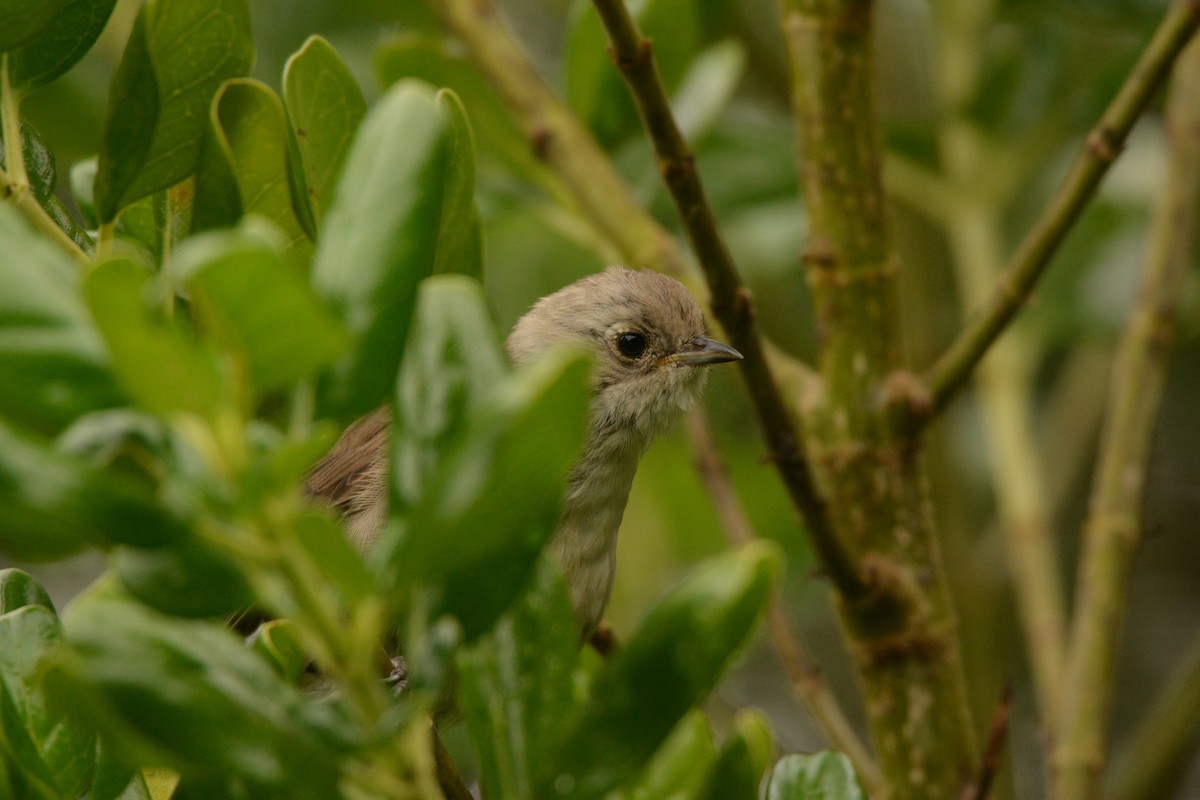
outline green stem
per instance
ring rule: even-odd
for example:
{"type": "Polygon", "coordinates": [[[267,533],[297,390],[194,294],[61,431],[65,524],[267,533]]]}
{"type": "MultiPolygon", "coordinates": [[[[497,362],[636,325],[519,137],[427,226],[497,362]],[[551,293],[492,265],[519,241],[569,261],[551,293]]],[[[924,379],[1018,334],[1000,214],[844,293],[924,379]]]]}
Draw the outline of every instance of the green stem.
{"type": "Polygon", "coordinates": [[[1177,66],[1165,118],[1170,141],[1167,180],[1162,201],[1154,217],[1139,297],[1123,332],[1112,374],[1107,412],[1084,537],[1066,674],[1065,717],[1054,756],[1054,786],[1056,800],[1082,800],[1099,795],[1107,748],[1109,712],[1114,682],[1114,658],[1129,576],[1141,532],[1140,520],[1151,444],[1164,387],[1179,306],[1189,269],[1195,265],[1200,234],[1200,43],[1193,43],[1177,66]]]}
{"type": "Polygon", "coordinates": [[[6,52],[0,58],[0,110],[8,173],[12,186],[18,191],[28,191],[30,186],[26,168],[20,128],[19,97],[11,84],[9,72],[9,56],[6,52]]]}
{"type": "Polygon", "coordinates": [[[925,374],[931,397],[929,418],[946,405],[962,386],[987,350],[1029,298],[1036,283],[1123,146],[1130,130],[1168,73],[1173,62],[1200,22],[1200,5],[1190,0],[1175,0],[1143,54],[1092,132],[1064,181],[1014,255],[993,289],[990,299],[925,374]]]}

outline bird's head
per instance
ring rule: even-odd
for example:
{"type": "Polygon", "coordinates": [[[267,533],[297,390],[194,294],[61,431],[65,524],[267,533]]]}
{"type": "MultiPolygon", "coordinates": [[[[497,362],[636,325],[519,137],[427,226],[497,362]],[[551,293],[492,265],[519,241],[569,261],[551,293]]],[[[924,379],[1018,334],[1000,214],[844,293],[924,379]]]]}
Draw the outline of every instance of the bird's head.
{"type": "Polygon", "coordinates": [[[592,413],[592,430],[621,429],[650,437],[671,423],[697,400],[706,379],[705,365],[742,359],[735,349],[706,337],[703,314],[697,303],[678,281],[658,273],[611,267],[601,273],[586,277],[538,301],[517,323],[507,341],[508,353],[517,364],[561,343],[580,343],[592,350],[596,364],[592,413]]]}

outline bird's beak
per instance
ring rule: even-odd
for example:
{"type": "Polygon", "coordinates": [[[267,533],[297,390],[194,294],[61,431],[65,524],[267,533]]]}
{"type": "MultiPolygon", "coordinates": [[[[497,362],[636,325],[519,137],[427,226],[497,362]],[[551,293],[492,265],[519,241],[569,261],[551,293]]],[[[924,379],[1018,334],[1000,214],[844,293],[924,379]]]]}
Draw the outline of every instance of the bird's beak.
{"type": "Polygon", "coordinates": [[[697,366],[742,360],[742,354],[735,349],[723,343],[704,337],[696,337],[690,341],[691,348],[664,358],[661,363],[675,362],[693,366],[697,366]]]}

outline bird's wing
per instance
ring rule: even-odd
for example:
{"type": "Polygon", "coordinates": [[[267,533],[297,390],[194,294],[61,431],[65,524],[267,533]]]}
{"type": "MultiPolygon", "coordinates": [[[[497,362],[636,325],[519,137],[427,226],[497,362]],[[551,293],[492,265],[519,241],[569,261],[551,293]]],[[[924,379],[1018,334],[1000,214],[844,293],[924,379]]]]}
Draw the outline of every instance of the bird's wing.
{"type": "Polygon", "coordinates": [[[365,482],[377,482],[386,452],[391,411],[384,406],[358,420],[349,427],[327,455],[313,467],[307,477],[306,486],[309,495],[326,499],[343,514],[351,514],[358,509],[365,482]]]}

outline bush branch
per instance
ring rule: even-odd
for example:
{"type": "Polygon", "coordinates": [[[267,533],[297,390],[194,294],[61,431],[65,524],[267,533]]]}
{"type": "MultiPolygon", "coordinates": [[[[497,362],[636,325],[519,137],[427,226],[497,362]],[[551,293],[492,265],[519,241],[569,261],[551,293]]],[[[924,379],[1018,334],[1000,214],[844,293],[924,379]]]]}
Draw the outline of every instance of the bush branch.
{"type": "Polygon", "coordinates": [[[1038,279],[1124,145],[1127,136],[1200,21],[1200,5],[1194,0],[1175,0],[1143,54],[1090,135],[1061,186],[1026,237],[994,287],[991,297],[925,375],[932,401],[931,416],[944,407],[965,382],[980,359],[1028,299],[1038,279]]]}
{"type": "Polygon", "coordinates": [[[1200,43],[1193,43],[1178,64],[1167,110],[1167,128],[1170,139],[1168,175],[1163,197],[1154,217],[1139,297],[1124,330],[1113,371],[1101,447],[1084,534],[1084,544],[1076,595],[1076,615],[1068,651],[1065,716],[1055,757],[1055,797],[1059,800],[1077,800],[1098,795],[1107,746],[1108,716],[1114,681],[1114,657],[1130,569],[1141,532],[1141,516],[1150,450],[1176,327],[1178,308],[1189,268],[1195,264],[1200,224],[1200,43]]]}

